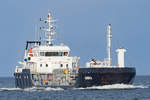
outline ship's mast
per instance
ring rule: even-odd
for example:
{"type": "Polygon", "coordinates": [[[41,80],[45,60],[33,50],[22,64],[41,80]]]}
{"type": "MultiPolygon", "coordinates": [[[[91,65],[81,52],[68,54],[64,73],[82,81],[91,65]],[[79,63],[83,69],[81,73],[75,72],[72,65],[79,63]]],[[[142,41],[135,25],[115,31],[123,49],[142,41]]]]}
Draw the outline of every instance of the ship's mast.
{"type": "Polygon", "coordinates": [[[45,38],[46,44],[46,45],[50,45],[49,46],[53,45],[52,42],[54,39],[51,37],[56,33],[53,32],[53,28],[54,28],[52,24],[52,22],[54,22],[54,20],[52,20],[50,13],[49,11],[48,13],[48,17],[45,19],[40,18],[40,21],[44,21],[46,24],[47,22],[48,28],[42,27],[39,28],[44,31],[45,31],[46,39],[45,38]]]}
{"type": "Polygon", "coordinates": [[[107,57],[108,61],[108,68],[111,64],[111,40],[112,36],[111,31],[111,24],[109,24],[107,28],[107,53],[108,59],[107,57]]]}

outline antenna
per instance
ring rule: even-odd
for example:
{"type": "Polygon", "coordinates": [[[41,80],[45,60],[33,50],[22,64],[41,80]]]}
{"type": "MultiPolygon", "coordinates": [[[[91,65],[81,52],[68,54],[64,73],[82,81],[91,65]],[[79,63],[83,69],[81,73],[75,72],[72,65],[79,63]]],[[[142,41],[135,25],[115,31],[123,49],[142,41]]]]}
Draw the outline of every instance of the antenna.
{"type": "Polygon", "coordinates": [[[108,66],[110,66],[111,62],[111,40],[112,36],[111,31],[111,24],[109,24],[107,28],[107,53],[108,59],[107,57],[108,62],[108,66]]]}
{"type": "Polygon", "coordinates": [[[48,28],[42,27],[39,28],[44,31],[45,31],[45,36],[46,34],[45,38],[46,36],[45,42],[46,40],[46,45],[50,45],[49,46],[53,45],[52,42],[54,39],[51,37],[54,37],[52,36],[56,34],[54,33],[53,28],[54,28],[52,23],[56,21],[52,19],[49,11],[48,13],[48,17],[45,19],[40,18],[40,21],[44,21],[44,23],[48,25],[48,28]]]}
{"type": "Polygon", "coordinates": [[[34,24],[34,29],[35,37],[35,41],[37,39],[37,35],[36,24],[34,24]]]}

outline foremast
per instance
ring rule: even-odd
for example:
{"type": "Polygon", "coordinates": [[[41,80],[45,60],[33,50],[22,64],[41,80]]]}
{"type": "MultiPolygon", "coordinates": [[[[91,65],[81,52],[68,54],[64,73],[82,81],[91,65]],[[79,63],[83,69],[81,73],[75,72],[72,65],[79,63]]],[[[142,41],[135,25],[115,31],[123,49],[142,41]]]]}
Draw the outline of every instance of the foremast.
{"type": "Polygon", "coordinates": [[[48,12],[48,15],[46,19],[44,19],[40,18],[40,21],[45,21],[43,22],[49,26],[47,27],[41,27],[39,28],[45,32],[45,37],[46,35],[45,41],[46,45],[50,46],[54,45],[52,43],[53,39],[54,41],[53,36],[55,35],[53,23],[54,22],[56,21],[52,19],[50,12],[48,12]]]}

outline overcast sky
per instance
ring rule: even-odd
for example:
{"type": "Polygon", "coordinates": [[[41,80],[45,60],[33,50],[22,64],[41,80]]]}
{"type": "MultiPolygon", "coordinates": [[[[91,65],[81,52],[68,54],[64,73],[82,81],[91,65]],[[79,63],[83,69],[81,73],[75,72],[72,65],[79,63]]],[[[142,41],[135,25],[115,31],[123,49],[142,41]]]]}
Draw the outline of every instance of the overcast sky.
{"type": "Polygon", "coordinates": [[[125,65],[128,66],[136,67],[137,71],[137,75],[150,75],[150,57],[149,59],[150,53],[150,0],[23,0],[0,0],[0,44],[1,42],[0,51],[0,76],[13,76],[13,73],[18,62],[23,59],[24,52],[26,40],[35,40],[35,34],[38,30],[40,25],[39,18],[42,17],[47,16],[48,11],[50,11],[53,17],[57,19],[57,24],[56,22],[57,30],[56,39],[59,43],[63,43],[71,48],[71,56],[80,56],[81,60],[80,61],[82,66],[84,67],[86,62],[93,58],[97,59],[102,60],[106,57],[106,30],[108,24],[112,24],[112,36],[113,34],[112,43],[112,52],[113,64],[116,64],[117,60],[115,50],[121,46],[127,49],[125,57],[125,65]]]}

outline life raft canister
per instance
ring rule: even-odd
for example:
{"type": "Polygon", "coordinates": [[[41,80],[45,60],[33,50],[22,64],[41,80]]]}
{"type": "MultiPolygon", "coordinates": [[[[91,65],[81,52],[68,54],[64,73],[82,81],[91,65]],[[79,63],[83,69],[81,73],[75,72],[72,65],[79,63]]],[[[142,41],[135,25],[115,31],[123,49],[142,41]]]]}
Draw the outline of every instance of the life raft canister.
{"type": "Polygon", "coordinates": [[[31,47],[28,51],[30,57],[33,57],[33,54],[32,49],[31,47]]]}

